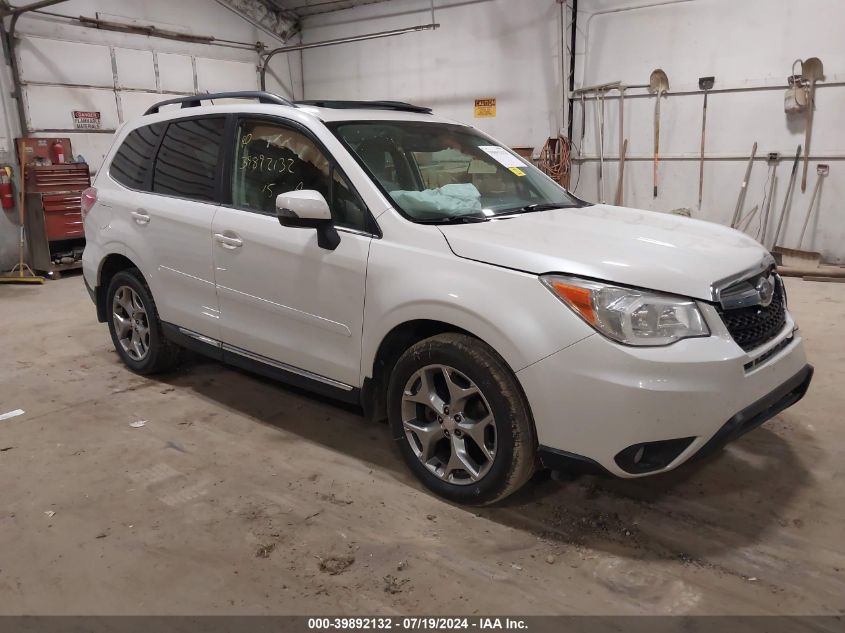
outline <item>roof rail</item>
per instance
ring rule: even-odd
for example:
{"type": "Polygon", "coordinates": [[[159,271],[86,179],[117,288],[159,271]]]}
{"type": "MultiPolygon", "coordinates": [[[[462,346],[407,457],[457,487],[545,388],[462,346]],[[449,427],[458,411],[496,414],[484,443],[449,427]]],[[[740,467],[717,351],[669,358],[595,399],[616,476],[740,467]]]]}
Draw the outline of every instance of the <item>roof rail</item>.
{"type": "Polygon", "coordinates": [[[357,101],[335,100],[308,100],[306,101],[297,101],[294,105],[302,105],[320,107],[334,109],[378,109],[403,111],[427,114],[431,114],[433,109],[403,102],[395,101],[357,101]]]}
{"type": "Polygon", "coordinates": [[[162,106],[177,104],[182,104],[181,108],[199,107],[202,101],[218,99],[255,99],[264,104],[274,104],[278,105],[295,106],[292,102],[282,97],[268,92],[260,91],[234,91],[232,92],[213,93],[194,95],[166,100],[155,104],[146,110],[145,115],[154,114],[159,112],[162,106]]]}

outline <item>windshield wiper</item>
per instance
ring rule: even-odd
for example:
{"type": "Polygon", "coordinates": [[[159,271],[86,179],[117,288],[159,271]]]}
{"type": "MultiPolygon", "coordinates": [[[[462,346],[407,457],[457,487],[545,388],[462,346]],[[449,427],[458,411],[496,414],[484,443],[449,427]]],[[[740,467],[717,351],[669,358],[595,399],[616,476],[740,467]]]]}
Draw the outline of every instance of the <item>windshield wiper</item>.
{"type": "Polygon", "coordinates": [[[565,208],[572,205],[568,205],[565,203],[535,203],[507,210],[506,210],[496,214],[497,216],[521,213],[530,213],[565,208]]]}
{"type": "Polygon", "coordinates": [[[466,215],[462,216],[447,216],[442,218],[423,220],[416,220],[417,223],[422,224],[457,224],[468,223],[485,222],[489,220],[489,218],[485,216],[475,216],[466,215]]]}

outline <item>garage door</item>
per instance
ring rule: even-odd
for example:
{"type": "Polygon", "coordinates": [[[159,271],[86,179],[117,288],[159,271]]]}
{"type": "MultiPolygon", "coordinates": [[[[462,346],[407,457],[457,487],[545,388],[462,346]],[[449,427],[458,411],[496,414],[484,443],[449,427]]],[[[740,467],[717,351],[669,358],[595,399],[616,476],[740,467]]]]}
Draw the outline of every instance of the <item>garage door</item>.
{"type": "Polygon", "coordinates": [[[112,134],[120,124],[139,115],[154,103],[170,97],[226,90],[258,90],[257,62],[213,58],[62,40],[28,35],[20,38],[16,51],[23,85],[23,106],[30,134],[36,136],[66,136],[71,138],[75,154],[83,156],[94,170],[100,165],[111,144],[112,134]]]}

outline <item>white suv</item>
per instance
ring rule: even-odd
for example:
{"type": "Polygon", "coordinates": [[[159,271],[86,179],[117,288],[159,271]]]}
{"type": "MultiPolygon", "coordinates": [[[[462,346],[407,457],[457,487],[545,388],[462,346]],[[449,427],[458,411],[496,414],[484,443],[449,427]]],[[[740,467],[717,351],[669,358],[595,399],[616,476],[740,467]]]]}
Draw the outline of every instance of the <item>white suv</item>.
{"type": "Polygon", "coordinates": [[[85,230],[84,277],[102,323],[107,321],[117,353],[132,371],[148,374],[173,368],[182,347],[362,406],[367,416],[388,420],[402,456],[416,476],[433,491],[458,503],[489,504],[519,489],[538,467],[639,476],[665,471],[720,447],[801,399],[812,377],[798,330],[786,308],[786,294],[768,251],[742,233],[711,223],[658,213],[587,203],[570,194],[510,150],[472,127],[438,118],[427,109],[394,102],[291,102],[267,93],[225,93],[165,101],[120,130],[93,187],[84,193],[85,230]],[[203,106],[200,101],[226,98],[228,103],[203,106]]]}

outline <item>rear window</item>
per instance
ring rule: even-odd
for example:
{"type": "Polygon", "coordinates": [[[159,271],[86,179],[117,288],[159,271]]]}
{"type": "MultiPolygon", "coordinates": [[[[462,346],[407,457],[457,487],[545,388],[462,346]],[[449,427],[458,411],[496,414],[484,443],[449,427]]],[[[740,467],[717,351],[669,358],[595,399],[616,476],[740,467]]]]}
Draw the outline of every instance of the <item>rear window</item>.
{"type": "Polygon", "coordinates": [[[114,157],[109,172],[111,177],[121,184],[132,189],[142,190],[146,189],[147,176],[151,166],[151,162],[160,136],[165,126],[164,122],[138,128],[129,133],[114,157]]]}
{"type": "Polygon", "coordinates": [[[214,201],[219,176],[220,152],[224,135],[225,117],[212,117],[172,122],[168,127],[156,159],[153,177],[153,192],[201,201],[214,201]]]}

